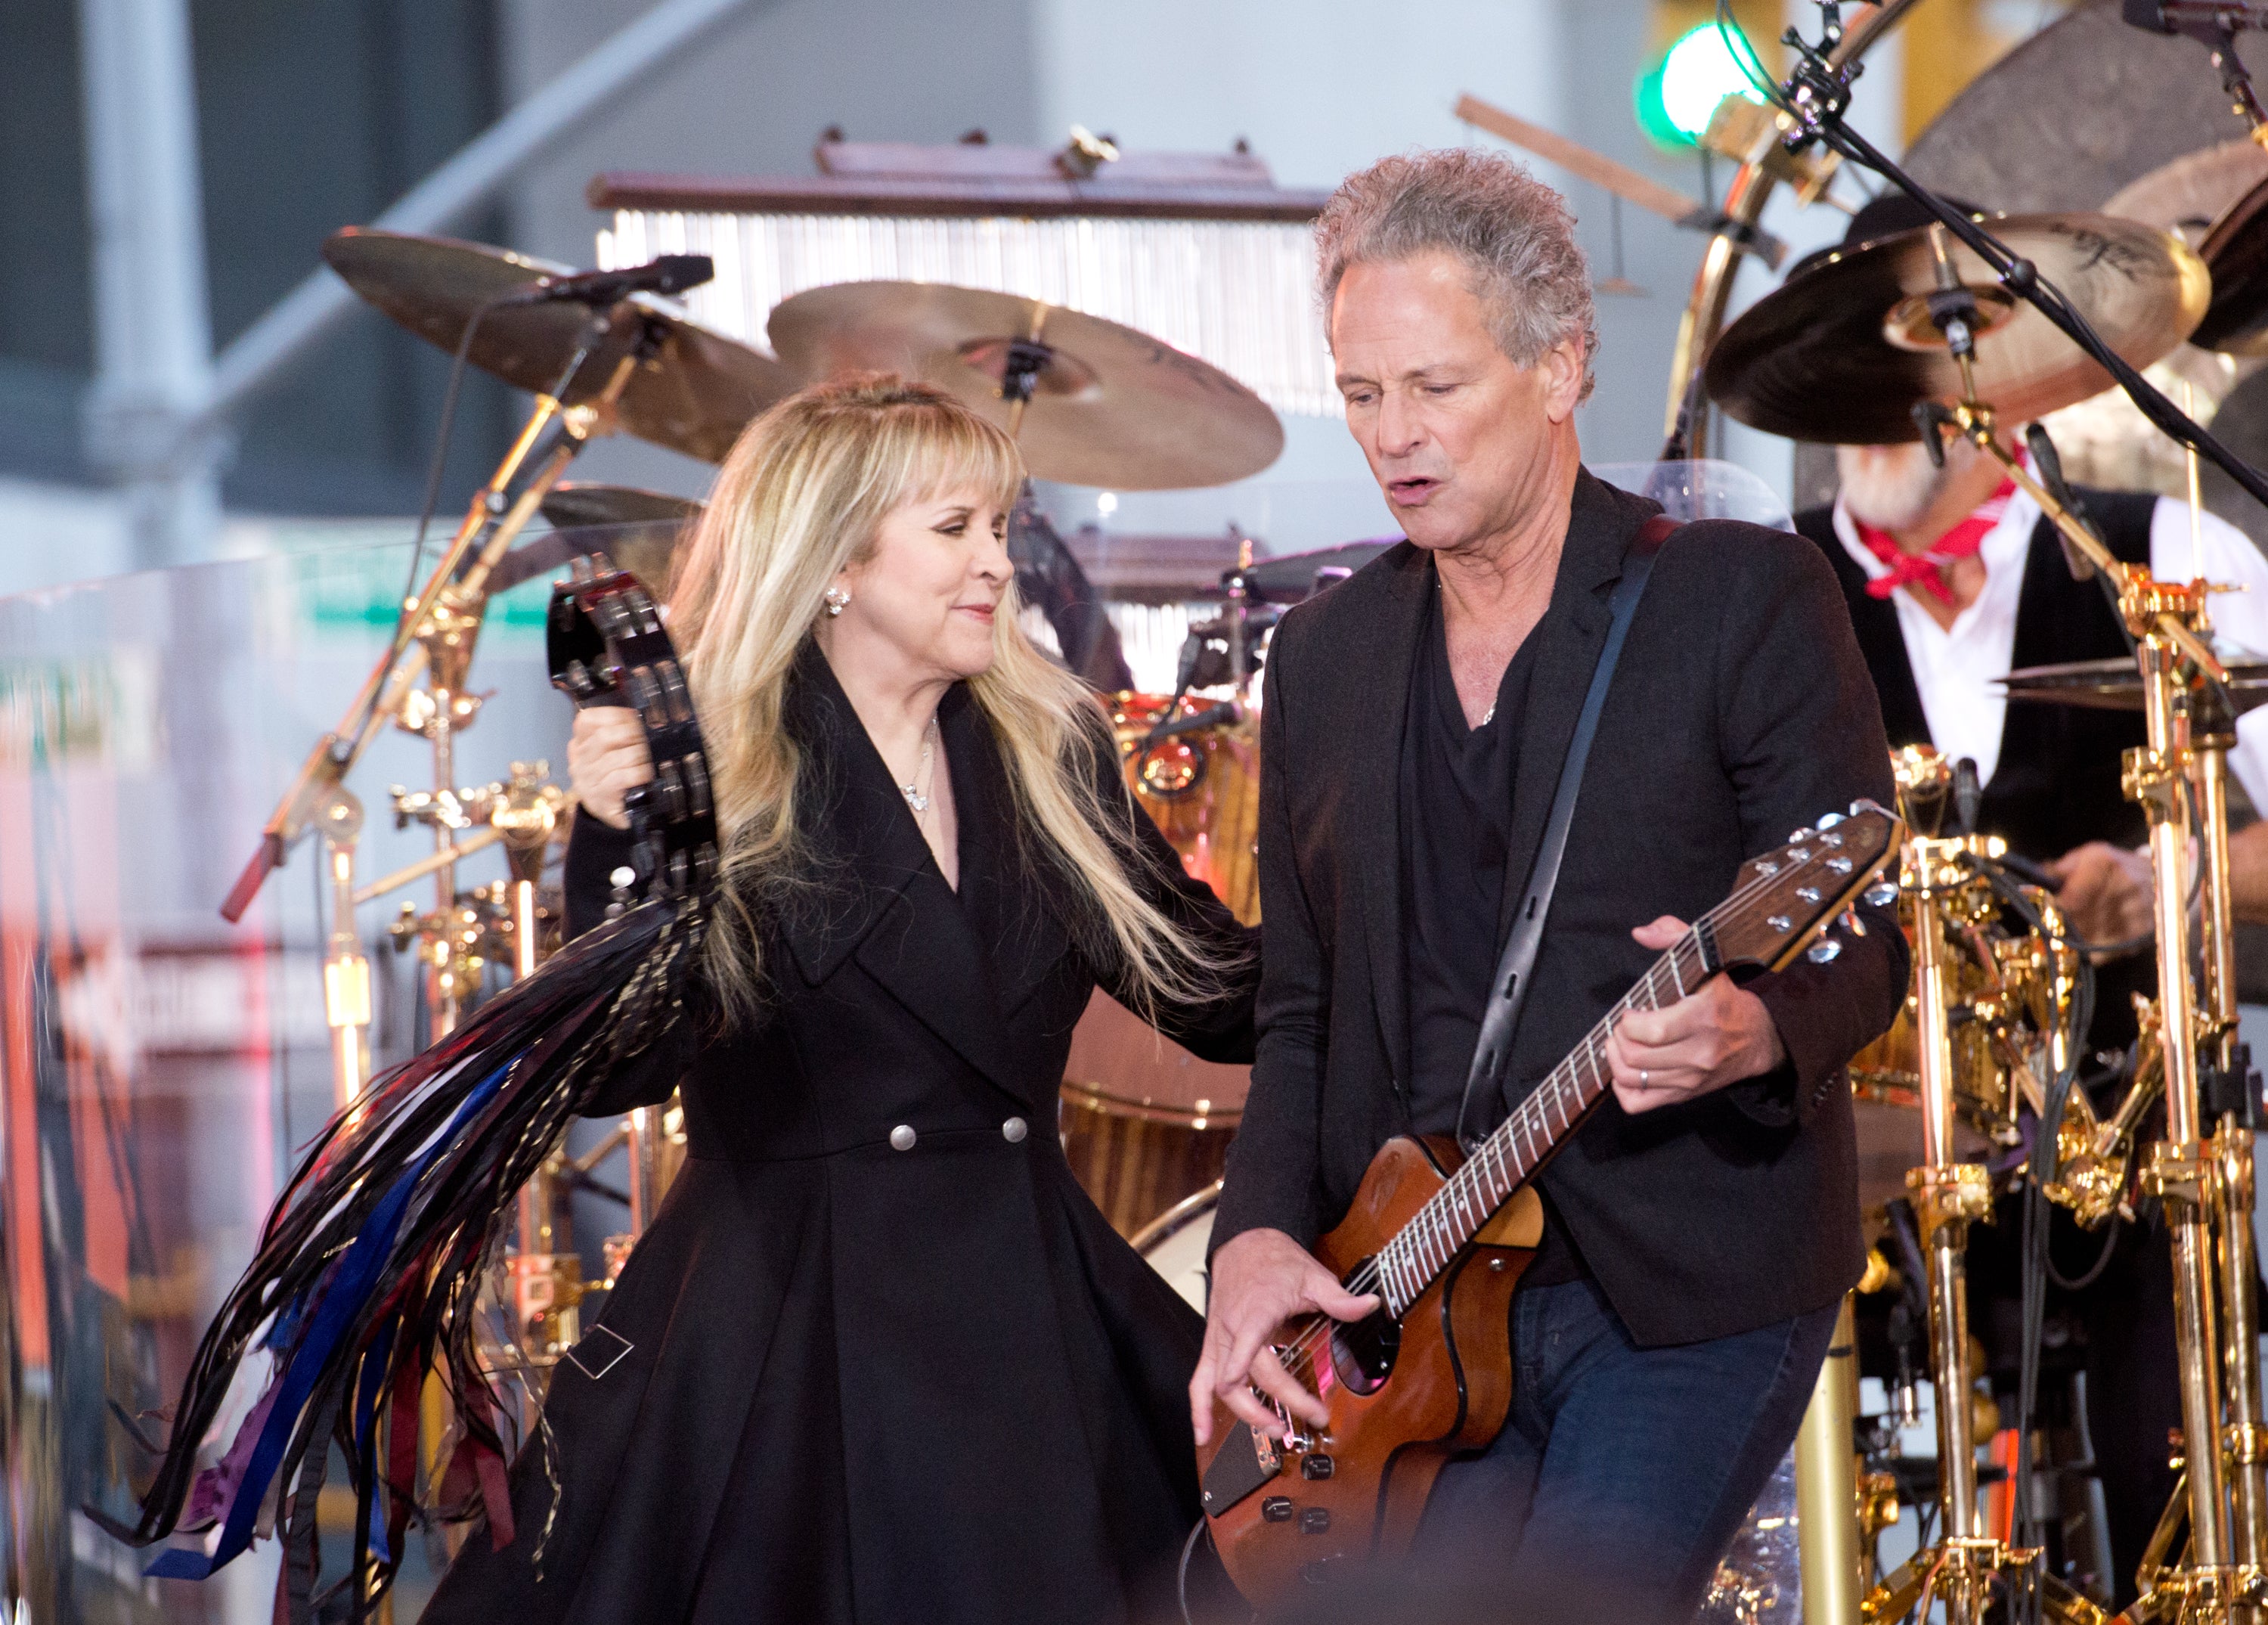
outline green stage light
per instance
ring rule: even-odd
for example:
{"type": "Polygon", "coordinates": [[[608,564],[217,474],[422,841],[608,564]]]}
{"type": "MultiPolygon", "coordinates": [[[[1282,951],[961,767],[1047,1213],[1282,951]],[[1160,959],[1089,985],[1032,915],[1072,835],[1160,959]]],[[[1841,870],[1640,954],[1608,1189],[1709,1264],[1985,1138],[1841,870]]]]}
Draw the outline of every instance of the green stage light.
{"type": "Polygon", "coordinates": [[[1636,94],[1638,118],[1647,134],[1665,145],[1697,145],[1718,105],[1728,95],[1741,94],[1754,101],[1761,100],[1714,24],[1705,23],[1689,31],[1674,44],[1660,63],[1638,81],[1636,94]]]}

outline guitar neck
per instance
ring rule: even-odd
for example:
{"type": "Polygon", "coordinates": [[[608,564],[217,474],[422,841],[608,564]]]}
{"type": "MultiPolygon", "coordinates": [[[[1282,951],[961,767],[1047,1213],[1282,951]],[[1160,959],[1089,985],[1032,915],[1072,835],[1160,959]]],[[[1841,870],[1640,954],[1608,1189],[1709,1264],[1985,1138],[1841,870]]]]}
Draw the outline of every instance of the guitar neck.
{"type": "Polygon", "coordinates": [[[1715,910],[1702,917],[1597,1023],[1580,1045],[1535,1089],[1432,1199],[1381,1248],[1375,1263],[1388,1311],[1398,1318],[1521,1186],[1528,1181],[1606,1095],[1612,1085],[1605,1044],[1624,1016],[1634,1011],[1650,1011],[1675,1003],[1721,968],[1712,941],[1715,910]]]}

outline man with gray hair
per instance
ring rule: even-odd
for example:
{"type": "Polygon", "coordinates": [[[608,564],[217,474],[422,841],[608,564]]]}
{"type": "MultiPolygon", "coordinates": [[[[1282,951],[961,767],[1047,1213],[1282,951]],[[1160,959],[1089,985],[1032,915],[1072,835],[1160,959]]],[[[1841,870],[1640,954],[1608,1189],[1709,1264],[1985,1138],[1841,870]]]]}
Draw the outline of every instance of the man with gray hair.
{"type": "MultiPolygon", "coordinates": [[[[1505,159],[1447,151],[1387,159],[1343,183],[1317,224],[1321,291],[1348,422],[1408,540],[1284,618],[1267,661],[1260,860],[1266,949],[1258,1060],[1217,1215],[1208,1337],[1190,1394],[1200,1441],[1211,1435],[1215,1399],[1256,1426],[1279,1426],[1254,1388],[1319,1426],[1329,1417],[1265,1347],[1285,1317],[1313,1311],[1359,1318],[1376,1301],[1345,1292],[1307,1249],[1342,1218],[1374,1153],[1394,1134],[1484,1136],[1544,1077],[1697,916],[1731,891],[1740,863],[1859,798],[1891,799],[1884,731],[1832,572],[1801,538],[1734,521],[1697,521],[1662,540],[1654,506],[1583,470],[1573,414],[1591,388],[1595,337],[1587,269],[1563,198],[1505,159]],[[1653,560],[1604,695],[1500,1089],[1467,1088],[1494,971],[1536,868],[1556,787],[1607,638],[1611,590],[1644,552],[1653,560]]],[[[1861,1253],[1847,1059],[1889,1023],[1906,986],[1905,946],[1891,915],[1878,911],[1837,958],[1743,981],[1714,977],[1662,1010],[1625,1016],[1609,1045],[1613,1091],[1540,1176],[1544,1229],[1512,1309],[1513,1414],[1492,1446],[1444,1470],[1428,1506],[1418,1556],[1432,1571],[1489,1575],[1503,1607],[1558,1621],[1577,1607],[1614,1621],[1688,1619],[1742,1517],[1791,1443],[1861,1253]]]]}

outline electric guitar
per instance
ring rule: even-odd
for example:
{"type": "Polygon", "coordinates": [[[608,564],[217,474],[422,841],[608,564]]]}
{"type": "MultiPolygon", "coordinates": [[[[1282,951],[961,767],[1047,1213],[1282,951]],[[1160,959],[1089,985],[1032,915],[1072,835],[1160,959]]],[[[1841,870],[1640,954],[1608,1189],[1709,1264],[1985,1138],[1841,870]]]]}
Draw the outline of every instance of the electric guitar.
{"type": "Polygon", "coordinates": [[[1843,941],[1827,929],[1839,912],[1843,931],[1864,933],[1849,904],[1862,895],[1871,906],[1894,900],[1895,883],[1874,879],[1897,856],[1904,826],[1891,812],[1865,801],[1794,833],[1787,846],[1743,864],[1733,894],[1700,918],[1469,1159],[1447,1138],[1394,1138],[1377,1153],[1343,1222],[1317,1244],[1316,1255],[1353,1292],[1380,1294],[1381,1307],[1365,1321],[1342,1324],[1319,1314],[1285,1323],[1274,1347],[1278,1359],[1327,1404],[1329,1424],[1315,1431],[1276,1407],[1281,1425],[1264,1431],[1216,1404],[1211,1457],[1200,1459],[1203,1504],[1220,1560],[1247,1599],[1263,1605],[1304,1584],[1329,1584],[1336,1571],[1407,1552],[1440,1467],[1454,1456],[1484,1449],[1505,1424],[1512,1398],[1508,1303],[1541,1236],[1541,1208],[1531,1181],[1611,1089],[1605,1042],[1626,1013],[1667,1007],[1733,966],[1783,967],[1801,952],[1821,964],[1839,955],[1843,941]]]}

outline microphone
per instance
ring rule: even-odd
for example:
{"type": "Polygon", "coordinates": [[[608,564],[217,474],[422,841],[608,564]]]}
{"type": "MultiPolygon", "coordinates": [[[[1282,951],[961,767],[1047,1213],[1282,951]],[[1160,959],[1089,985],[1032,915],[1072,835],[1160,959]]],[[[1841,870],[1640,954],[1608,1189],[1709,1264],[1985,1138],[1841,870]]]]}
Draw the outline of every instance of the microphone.
{"type": "Polygon", "coordinates": [[[1982,790],[1978,771],[1974,758],[1963,756],[1955,763],[1953,792],[1957,822],[1962,835],[1973,834],[1981,806],[1982,790]]]}
{"type": "MultiPolygon", "coordinates": [[[[2025,432],[2037,476],[2053,498],[2083,524],[2092,529],[2091,516],[2066,481],[2058,453],[2044,426],[2034,422],[2025,432]]],[[[2083,582],[2095,575],[2095,565],[2058,527],[2057,535],[2073,580],[2083,582]]]]}
{"type": "Polygon", "coordinates": [[[1142,747],[1145,750],[1172,737],[1219,726],[1232,725],[1241,720],[1243,713],[1238,703],[1232,698],[1177,720],[1163,722],[1145,736],[1142,747]]]}
{"type": "Polygon", "coordinates": [[[2268,5],[2228,3],[2225,0],[2122,0],[2121,14],[2125,24],[2165,35],[2185,35],[2210,43],[2218,43],[2234,30],[2268,28],[2268,5]]]}
{"type": "Polygon", "coordinates": [[[707,255],[665,255],[644,265],[544,277],[497,301],[497,308],[508,308],[571,300],[602,310],[638,292],[673,295],[711,281],[714,275],[713,259],[707,255]]]}

